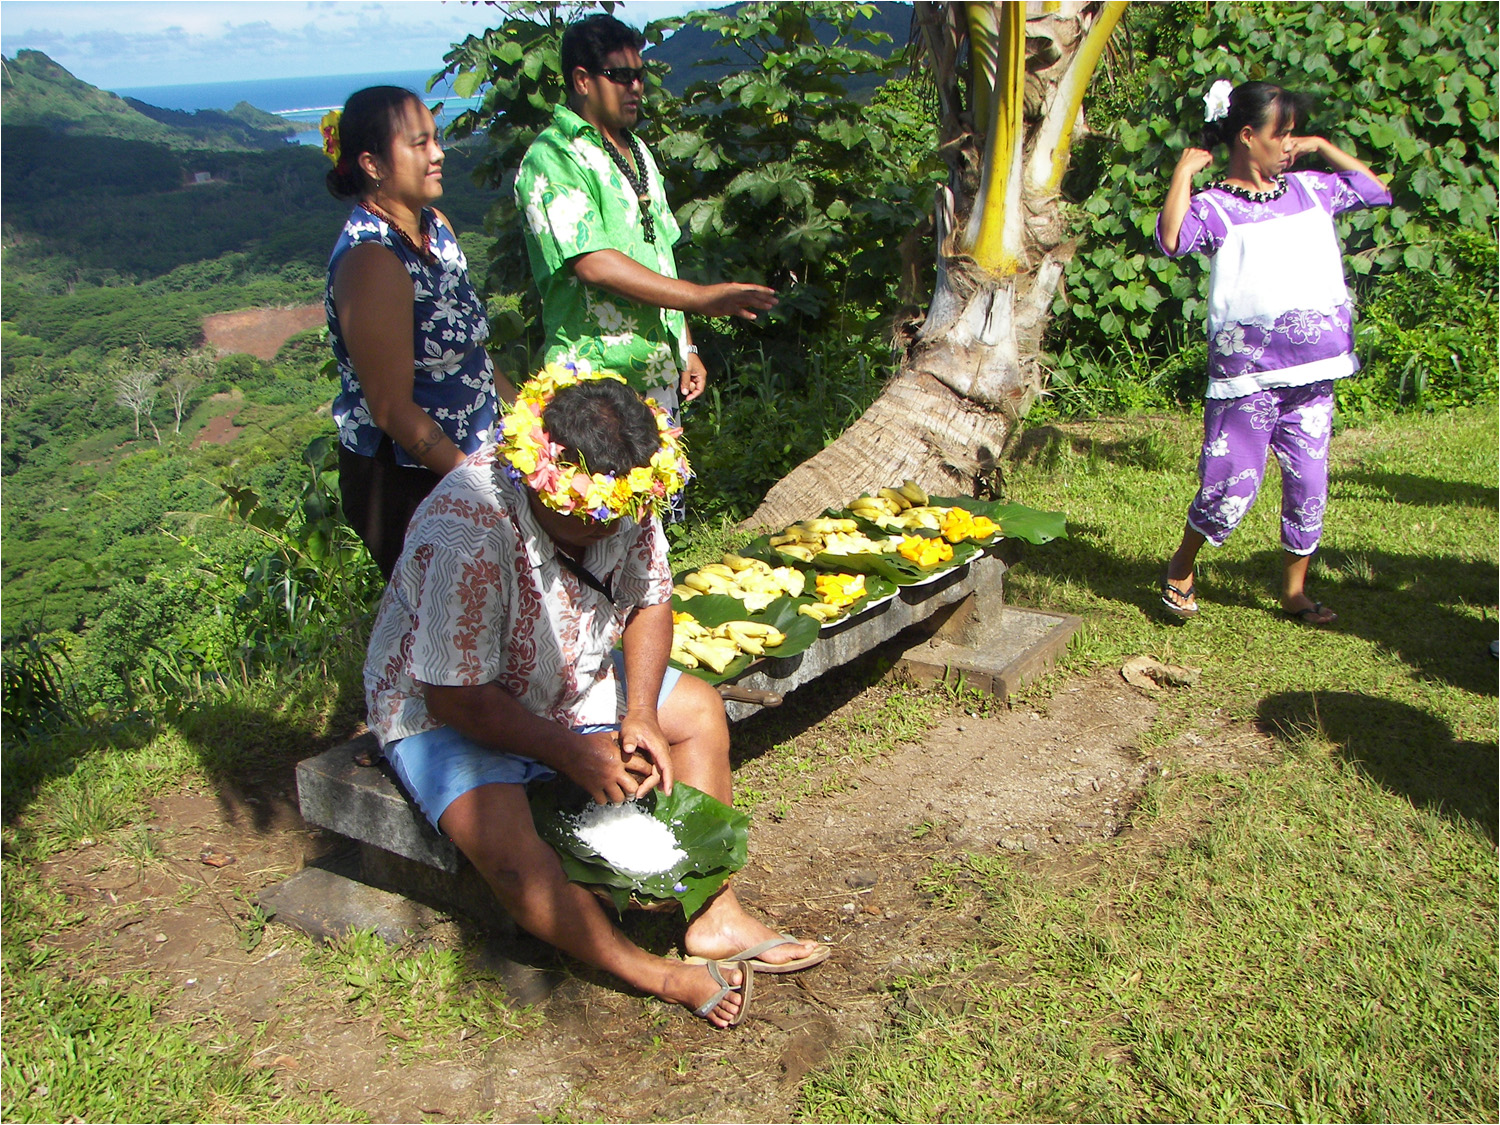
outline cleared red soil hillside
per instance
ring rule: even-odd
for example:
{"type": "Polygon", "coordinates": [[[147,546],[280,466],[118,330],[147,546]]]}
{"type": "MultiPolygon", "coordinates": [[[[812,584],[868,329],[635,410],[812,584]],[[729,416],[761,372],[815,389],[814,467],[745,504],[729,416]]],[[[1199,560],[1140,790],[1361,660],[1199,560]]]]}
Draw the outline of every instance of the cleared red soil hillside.
{"type": "Polygon", "coordinates": [[[293,335],[324,324],[324,306],[320,303],[301,307],[252,309],[210,315],[204,319],[204,335],[206,343],[221,353],[246,353],[266,361],[274,359],[281,346],[293,335]]]}

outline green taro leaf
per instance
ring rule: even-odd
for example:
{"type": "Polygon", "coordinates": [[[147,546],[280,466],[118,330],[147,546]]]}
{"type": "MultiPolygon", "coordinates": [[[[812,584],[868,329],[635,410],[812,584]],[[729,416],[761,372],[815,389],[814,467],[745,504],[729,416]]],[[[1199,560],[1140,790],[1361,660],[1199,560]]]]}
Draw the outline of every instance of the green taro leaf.
{"type": "Polygon", "coordinates": [[[1040,545],[1057,538],[1067,538],[1065,516],[1063,512],[1038,510],[1024,505],[982,500],[966,497],[931,497],[931,503],[965,508],[974,513],[986,515],[1001,525],[1001,538],[1014,538],[1040,545]]]}
{"type": "Polygon", "coordinates": [[[538,835],[556,850],[570,881],[607,888],[621,914],[632,896],[643,901],[678,900],[686,918],[691,918],[746,861],[749,817],[688,784],[678,782],[670,795],[655,790],[639,802],[651,816],[672,828],[677,845],[687,856],[669,871],[651,875],[636,875],[615,870],[577,836],[575,817],[591,803],[586,793],[568,780],[559,778],[534,787],[527,793],[538,835]]]}

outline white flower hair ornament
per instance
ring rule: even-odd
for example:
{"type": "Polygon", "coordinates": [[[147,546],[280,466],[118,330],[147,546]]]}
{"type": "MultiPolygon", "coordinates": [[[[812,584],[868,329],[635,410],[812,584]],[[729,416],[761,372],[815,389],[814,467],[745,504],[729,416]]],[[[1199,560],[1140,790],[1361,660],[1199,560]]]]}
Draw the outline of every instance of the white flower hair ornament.
{"type": "Polygon", "coordinates": [[[1204,121],[1208,123],[1224,118],[1228,115],[1230,104],[1230,97],[1233,87],[1231,83],[1227,80],[1220,79],[1213,83],[1208,92],[1204,97],[1205,110],[1204,121]]]}

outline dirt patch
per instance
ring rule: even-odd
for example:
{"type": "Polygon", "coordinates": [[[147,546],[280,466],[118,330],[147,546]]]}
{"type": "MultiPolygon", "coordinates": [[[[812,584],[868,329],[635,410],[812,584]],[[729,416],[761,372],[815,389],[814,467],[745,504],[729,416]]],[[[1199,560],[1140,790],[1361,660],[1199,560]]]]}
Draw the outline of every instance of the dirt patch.
{"type": "Polygon", "coordinates": [[[233,413],[213,417],[202,427],[191,443],[191,448],[195,449],[204,444],[227,444],[243,432],[244,428],[233,425],[233,413]]]}
{"type": "Polygon", "coordinates": [[[268,362],[274,359],[284,343],[294,335],[325,324],[325,311],[322,303],[298,307],[249,309],[210,315],[204,318],[203,329],[205,342],[221,354],[246,353],[268,362]]]}
{"type": "MultiPolygon", "coordinates": [[[[254,1064],[272,1068],[289,1089],[326,1094],[376,1120],[602,1120],[789,1121],[801,1079],[843,1046],[873,1037],[888,1020],[893,978],[939,966],[977,932],[962,911],[935,910],[921,886],[934,860],[1002,849],[1064,860],[1075,845],[1116,834],[1156,765],[1136,748],[1158,705],[1110,672],[1064,684],[1043,708],[979,716],[949,703],[927,736],[841,777],[838,791],[801,800],[779,820],[757,815],[749,862],[735,883],[745,903],[779,928],[832,943],[830,962],[804,975],[758,977],[752,1020],[728,1034],[587,971],[529,939],[486,938],[472,944],[477,960],[504,980],[511,1002],[534,1004],[541,1023],[530,1031],[488,1043],[463,1026],[416,1050],[378,1017],[364,1020],[303,962],[304,939],[272,923],[252,953],[242,946],[243,918],[256,893],[331,848],[334,839],[300,823],[290,781],[234,804],[201,790],[162,795],[139,834],[150,839],[157,858],[137,862],[108,845],[79,848],[46,865],[49,879],[89,916],[59,940],[103,975],[142,969],[170,987],[163,1015],[174,1020],[220,1019],[255,1046],[254,1064]]],[[[1264,752],[1263,739],[1245,726],[1185,734],[1182,748],[1222,767],[1264,752]]],[[[647,947],[665,953],[682,929],[662,916],[631,915],[626,928],[647,947]]],[[[456,945],[470,933],[463,922],[442,922],[421,940],[456,945]]],[[[839,709],[850,714],[871,706],[871,688],[839,709]]]]}

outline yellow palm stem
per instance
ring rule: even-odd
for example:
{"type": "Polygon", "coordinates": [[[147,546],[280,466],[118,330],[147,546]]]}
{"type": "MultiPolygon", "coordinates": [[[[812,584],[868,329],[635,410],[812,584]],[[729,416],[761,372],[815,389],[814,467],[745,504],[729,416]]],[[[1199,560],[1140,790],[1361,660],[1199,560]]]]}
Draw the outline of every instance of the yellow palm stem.
{"type": "Polygon", "coordinates": [[[965,238],[966,248],[980,266],[1001,276],[1015,273],[1021,265],[1023,233],[1021,189],[1022,153],[1025,138],[1023,112],[1025,81],[1025,3],[1021,0],[1003,0],[999,5],[999,36],[984,166],[979,188],[965,238]]]}
{"type": "Polygon", "coordinates": [[[1069,63],[1045,118],[1038,130],[1026,171],[1026,188],[1033,193],[1048,195],[1056,192],[1069,161],[1072,133],[1079,115],[1084,95],[1106,44],[1124,12],[1128,0],[1108,0],[1069,63]]]}
{"type": "Polygon", "coordinates": [[[993,3],[980,1],[964,4],[964,13],[969,41],[971,106],[975,131],[982,131],[988,128],[992,111],[993,89],[997,69],[998,35],[997,21],[993,3]]]}

